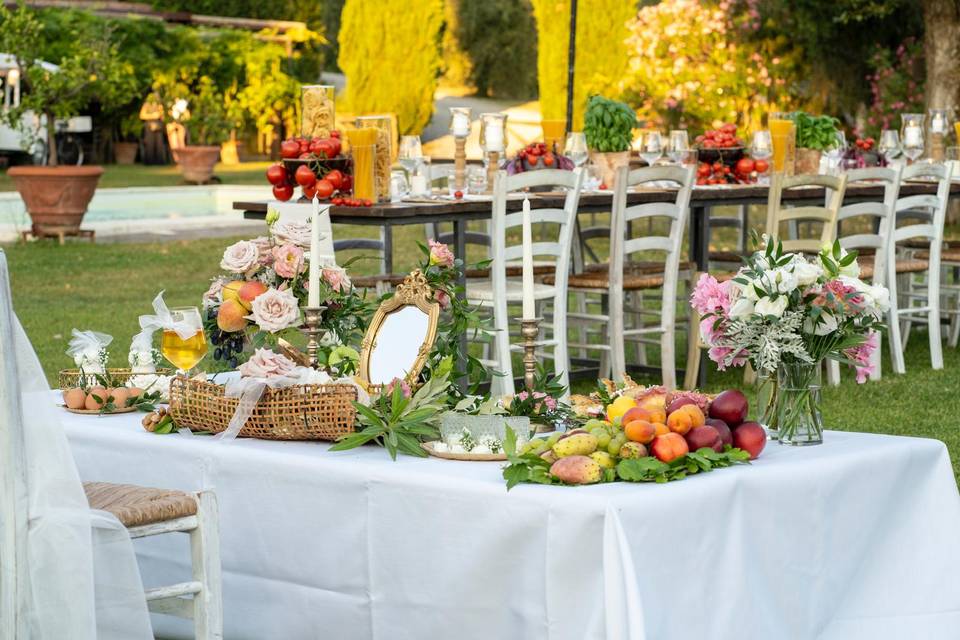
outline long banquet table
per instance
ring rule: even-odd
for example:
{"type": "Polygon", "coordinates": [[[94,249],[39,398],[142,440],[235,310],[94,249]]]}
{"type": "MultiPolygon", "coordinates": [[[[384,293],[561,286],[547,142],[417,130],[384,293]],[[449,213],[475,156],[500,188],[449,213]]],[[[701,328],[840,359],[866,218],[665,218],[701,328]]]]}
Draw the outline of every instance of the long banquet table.
{"type": "MultiPolygon", "coordinates": [[[[326,444],[240,440],[226,444],[205,436],[155,435],[142,430],[137,414],[98,417],[64,414],[64,423],[82,478],[193,490],[213,487],[219,500],[227,639],[448,640],[578,640],[795,639],[850,640],[955,639],[960,636],[960,500],[945,445],[933,440],[828,431],[823,447],[789,448],[772,444],[753,465],[723,470],[664,485],[613,484],[575,488],[522,485],[507,493],[497,463],[474,463],[401,457],[394,463],[379,447],[332,454],[326,444]]],[[[145,585],[168,584],[190,574],[185,537],[163,536],[137,543],[145,585]]],[[[159,637],[190,638],[190,625],[164,617],[153,618],[159,637]]]]}

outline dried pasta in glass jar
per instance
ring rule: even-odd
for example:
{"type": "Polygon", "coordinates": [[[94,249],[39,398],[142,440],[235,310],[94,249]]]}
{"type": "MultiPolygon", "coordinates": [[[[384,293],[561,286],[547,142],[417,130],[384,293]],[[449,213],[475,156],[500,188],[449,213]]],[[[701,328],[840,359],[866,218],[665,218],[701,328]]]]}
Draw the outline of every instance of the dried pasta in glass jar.
{"type": "Polygon", "coordinates": [[[303,85],[301,89],[301,136],[308,138],[327,138],[334,127],[335,114],[334,95],[334,87],[326,85],[303,85]]]}

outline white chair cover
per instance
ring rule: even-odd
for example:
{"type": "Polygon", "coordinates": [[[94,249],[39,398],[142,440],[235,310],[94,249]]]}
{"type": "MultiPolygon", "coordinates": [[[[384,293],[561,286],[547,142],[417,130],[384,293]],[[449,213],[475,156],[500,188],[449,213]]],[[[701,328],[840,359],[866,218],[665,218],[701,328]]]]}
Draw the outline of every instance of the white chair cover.
{"type": "MultiPolygon", "coordinates": [[[[14,567],[23,588],[15,605],[18,612],[4,611],[1,615],[15,615],[22,621],[15,626],[31,640],[145,640],[153,638],[141,579],[129,533],[110,513],[90,510],[58,413],[40,363],[13,309],[5,254],[0,250],[0,357],[14,359],[15,367],[0,367],[0,397],[22,398],[19,409],[13,401],[0,408],[0,418],[7,422],[0,429],[18,430],[22,434],[23,456],[26,468],[27,518],[26,549],[18,554],[7,548],[0,562],[16,562],[17,556],[26,559],[26,566],[14,567]]],[[[25,506],[5,492],[0,517],[0,527],[6,539],[17,510],[25,506]]],[[[7,454],[4,463],[12,458],[7,454]]],[[[13,570],[7,565],[4,572],[13,570]]]]}

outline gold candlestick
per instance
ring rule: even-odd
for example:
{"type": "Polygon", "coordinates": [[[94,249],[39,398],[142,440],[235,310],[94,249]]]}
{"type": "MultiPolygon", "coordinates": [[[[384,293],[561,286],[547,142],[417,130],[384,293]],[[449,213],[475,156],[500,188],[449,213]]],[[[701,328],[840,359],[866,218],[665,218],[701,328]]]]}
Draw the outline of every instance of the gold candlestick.
{"type": "Polygon", "coordinates": [[[454,161],[455,174],[454,174],[456,190],[464,191],[465,187],[466,173],[466,137],[459,136],[455,138],[455,154],[454,161]]]}
{"type": "Polygon", "coordinates": [[[487,151],[487,193],[493,193],[493,187],[496,174],[499,168],[500,153],[497,151],[487,151]]]}
{"type": "Polygon", "coordinates": [[[524,351],[523,360],[525,385],[528,391],[534,391],[537,365],[537,358],[535,353],[535,349],[538,343],[539,331],[539,325],[542,319],[538,317],[529,319],[522,318],[518,319],[521,325],[521,335],[523,339],[523,347],[524,351]]]}
{"type": "Polygon", "coordinates": [[[322,333],[321,323],[322,313],[326,308],[322,306],[314,308],[308,307],[304,309],[304,323],[302,329],[303,333],[307,335],[308,339],[307,346],[307,355],[308,365],[314,369],[318,368],[319,339],[322,333]]]}

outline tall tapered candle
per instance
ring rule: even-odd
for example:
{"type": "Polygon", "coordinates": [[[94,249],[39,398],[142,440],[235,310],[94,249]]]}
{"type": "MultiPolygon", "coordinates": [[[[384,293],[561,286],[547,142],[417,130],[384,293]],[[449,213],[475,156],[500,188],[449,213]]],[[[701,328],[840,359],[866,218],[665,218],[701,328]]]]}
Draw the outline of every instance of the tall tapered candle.
{"type": "Polygon", "coordinates": [[[528,199],[524,198],[522,210],[522,307],[523,319],[531,319],[535,317],[534,289],[534,277],[532,239],[532,224],[530,204],[528,199]]]}
{"type": "Polygon", "coordinates": [[[319,201],[317,195],[314,195],[312,202],[313,207],[312,220],[308,294],[308,307],[315,308],[320,306],[320,299],[319,286],[321,269],[320,260],[320,220],[319,201]]]}

